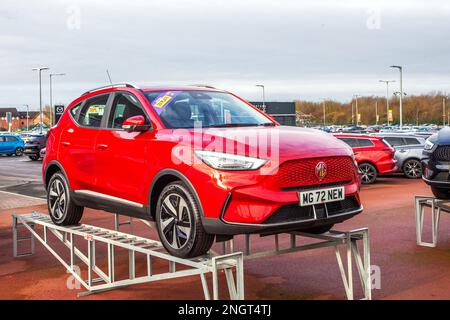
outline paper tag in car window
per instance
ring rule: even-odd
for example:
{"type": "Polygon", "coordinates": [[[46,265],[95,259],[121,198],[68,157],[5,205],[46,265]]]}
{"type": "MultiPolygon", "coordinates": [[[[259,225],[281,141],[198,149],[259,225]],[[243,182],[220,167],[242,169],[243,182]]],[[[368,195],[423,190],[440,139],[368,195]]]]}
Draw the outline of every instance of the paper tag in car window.
{"type": "Polygon", "coordinates": [[[151,103],[158,115],[161,114],[165,107],[167,107],[170,103],[177,95],[181,93],[181,91],[169,91],[161,93],[152,103],[151,103]]]}

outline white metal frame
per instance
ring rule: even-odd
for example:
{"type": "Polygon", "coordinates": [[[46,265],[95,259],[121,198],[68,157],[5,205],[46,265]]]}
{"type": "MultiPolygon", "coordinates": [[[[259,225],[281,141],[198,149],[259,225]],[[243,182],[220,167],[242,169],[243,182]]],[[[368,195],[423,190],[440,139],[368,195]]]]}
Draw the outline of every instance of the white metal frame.
{"type": "MultiPolygon", "coordinates": [[[[209,255],[192,259],[182,259],[171,255],[163,251],[163,247],[160,242],[121,232],[83,224],[75,226],[58,226],[53,224],[49,216],[41,213],[34,212],[30,214],[13,214],[13,257],[19,257],[35,254],[35,243],[36,239],[58,260],[87,291],[79,294],[84,295],[130,285],[168,279],[198,275],[200,276],[202,286],[205,299],[211,299],[208,283],[206,275],[212,273],[213,300],[219,299],[219,281],[218,276],[219,270],[224,270],[231,300],[244,300],[243,254],[239,252],[216,256],[209,255]],[[129,275],[124,279],[117,279],[115,269],[115,248],[122,248],[128,250],[129,262],[129,275]],[[96,243],[102,243],[107,244],[107,271],[103,271],[97,263],[100,257],[96,253],[96,243]],[[69,249],[70,261],[66,262],[59,251],[61,246],[53,246],[49,240],[49,234],[53,235],[69,249]],[[146,275],[136,275],[136,252],[146,256],[146,275]],[[169,271],[155,274],[152,267],[154,259],[162,259],[169,262],[169,271]],[[84,280],[80,274],[76,272],[75,266],[76,258],[87,267],[87,280],[84,280]],[[19,243],[29,240],[32,250],[23,253],[19,252],[19,243]],[[87,241],[87,253],[84,253],[76,243],[77,238],[87,241]],[[30,236],[21,236],[19,230],[22,226],[30,232],[30,236]],[[177,270],[177,265],[184,266],[182,270],[177,270]],[[38,233],[37,226],[41,227],[38,233]]],[[[116,219],[116,227],[120,226],[116,219]]]]}
{"type": "Polygon", "coordinates": [[[421,246],[428,247],[436,247],[438,241],[439,225],[441,212],[450,213],[450,200],[441,200],[433,197],[423,196],[415,196],[415,208],[416,230],[416,243],[421,246]],[[425,210],[426,208],[430,208],[431,212],[431,242],[424,241],[422,237],[423,237],[423,233],[425,210]]]}
{"type": "MultiPolygon", "coordinates": [[[[274,239],[274,250],[262,251],[251,253],[251,243],[250,239],[251,235],[245,235],[244,261],[245,260],[267,257],[296,252],[322,248],[329,247],[334,247],[338,266],[344,286],[347,299],[354,300],[353,273],[353,255],[364,296],[362,299],[371,300],[371,291],[372,287],[371,278],[370,249],[369,234],[368,227],[345,232],[332,230],[324,234],[311,234],[299,232],[293,232],[289,234],[290,238],[290,245],[286,248],[280,248],[280,234],[273,235],[274,239]],[[297,245],[299,237],[314,239],[320,241],[301,245],[297,245]],[[340,247],[345,247],[345,261],[342,258],[340,247]],[[362,253],[358,246],[358,241],[362,241],[362,253]]],[[[234,241],[231,240],[223,244],[223,253],[234,252],[235,248],[234,241]]]]}

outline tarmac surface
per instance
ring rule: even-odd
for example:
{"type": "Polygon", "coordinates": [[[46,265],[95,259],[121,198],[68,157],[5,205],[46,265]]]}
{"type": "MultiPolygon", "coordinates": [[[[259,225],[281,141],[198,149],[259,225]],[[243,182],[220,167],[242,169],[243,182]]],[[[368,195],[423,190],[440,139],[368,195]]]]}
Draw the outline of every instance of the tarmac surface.
{"type": "MultiPolygon", "coordinates": [[[[450,299],[450,220],[444,213],[441,218],[439,240],[437,248],[418,247],[416,243],[414,195],[431,195],[429,188],[420,180],[411,180],[400,177],[383,177],[376,184],[362,187],[361,195],[365,209],[363,213],[346,222],[335,226],[336,230],[349,230],[368,226],[370,231],[371,263],[380,272],[379,287],[372,291],[372,299],[450,299]]],[[[21,258],[12,258],[11,213],[28,213],[34,210],[46,213],[46,205],[32,202],[41,200],[0,191],[0,234],[0,299],[204,299],[199,276],[168,280],[132,286],[79,298],[76,294],[84,290],[74,288],[72,279],[59,262],[40,244],[36,242],[36,251],[34,255],[21,258]],[[13,204],[13,208],[6,206],[6,200],[13,204]]],[[[245,299],[346,299],[333,248],[323,248],[315,250],[245,261],[245,299]]],[[[40,163],[30,163],[20,158],[15,167],[12,159],[0,158],[0,188],[15,179],[38,185],[40,177],[40,163]],[[33,171],[28,176],[26,170],[33,171]],[[20,168],[23,164],[29,169],[20,168]],[[11,167],[5,169],[4,164],[11,167]]],[[[111,229],[113,225],[113,215],[101,211],[86,210],[82,222],[111,229]]],[[[253,236],[252,243],[258,248],[273,249],[273,238],[253,236]]],[[[155,231],[136,221],[135,228],[136,234],[157,239],[155,231]]],[[[116,268],[121,272],[127,272],[127,255],[124,251],[122,256],[118,254],[116,258],[116,268]]],[[[362,296],[355,268],[354,273],[355,299],[362,296]]],[[[221,278],[221,297],[227,297],[223,274],[221,278]]],[[[155,261],[155,268],[162,270],[167,267],[167,262],[155,261]]],[[[235,249],[242,248],[243,239],[239,236],[235,241],[235,249]]],[[[289,241],[287,237],[281,237],[280,246],[287,246],[289,241]]],[[[430,239],[430,228],[425,226],[426,241],[430,239]]],[[[138,273],[145,268],[144,264],[137,262],[138,273]]],[[[429,216],[424,223],[429,226],[429,216]]]]}

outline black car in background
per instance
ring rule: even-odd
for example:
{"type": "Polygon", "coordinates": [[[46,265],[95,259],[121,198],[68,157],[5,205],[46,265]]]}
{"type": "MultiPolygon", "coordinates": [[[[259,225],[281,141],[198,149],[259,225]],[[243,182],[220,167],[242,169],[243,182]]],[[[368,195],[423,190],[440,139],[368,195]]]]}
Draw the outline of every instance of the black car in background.
{"type": "Polygon", "coordinates": [[[423,168],[423,180],[430,186],[435,197],[446,200],[450,198],[450,127],[447,127],[440,130],[437,134],[433,135],[426,140],[423,152],[422,166],[423,168]]]}
{"type": "Polygon", "coordinates": [[[31,160],[36,161],[40,159],[41,157],[40,153],[41,149],[45,148],[46,144],[46,135],[44,134],[34,134],[29,137],[25,145],[24,150],[24,154],[30,158],[31,160]]]}

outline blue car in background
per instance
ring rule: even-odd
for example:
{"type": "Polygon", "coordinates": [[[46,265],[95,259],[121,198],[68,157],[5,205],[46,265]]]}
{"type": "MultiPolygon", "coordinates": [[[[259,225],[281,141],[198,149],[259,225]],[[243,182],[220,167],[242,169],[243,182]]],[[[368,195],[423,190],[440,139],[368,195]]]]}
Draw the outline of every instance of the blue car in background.
{"type": "Polygon", "coordinates": [[[15,155],[18,156],[22,156],[24,151],[24,142],[18,135],[8,134],[0,134],[0,154],[5,154],[9,156],[15,155]]]}

